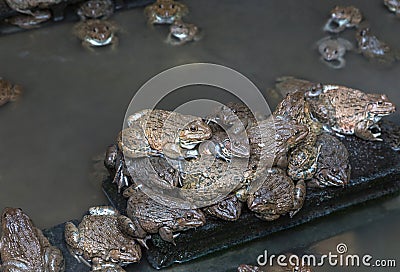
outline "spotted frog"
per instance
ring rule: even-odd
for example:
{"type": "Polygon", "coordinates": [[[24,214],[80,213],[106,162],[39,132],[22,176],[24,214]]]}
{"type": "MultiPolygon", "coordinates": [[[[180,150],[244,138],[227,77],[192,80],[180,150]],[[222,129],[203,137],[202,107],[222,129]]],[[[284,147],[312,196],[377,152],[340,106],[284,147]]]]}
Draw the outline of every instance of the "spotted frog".
{"type": "Polygon", "coordinates": [[[18,85],[14,85],[8,81],[1,78],[0,79],[0,106],[12,101],[16,101],[21,94],[22,92],[22,87],[18,85]]]}
{"type": "Polygon", "coordinates": [[[330,13],[330,17],[325,26],[324,25],[324,30],[329,32],[338,33],[346,29],[347,28],[356,27],[362,22],[363,18],[361,11],[357,8],[353,6],[335,6],[330,13]]]}
{"type": "Polygon", "coordinates": [[[108,206],[98,206],[89,209],[89,214],[84,216],[80,224],[76,226],[71,222],[65,223],[65,240],[71,253],[79,262],[83,262],[94,270],[102,268],[113,267],[117,268],[128,264],[138,262],[141,257],[141,249],[138,243],[134,242],[136,237],[145,245],[144,241],[139,238],[146,236],[140,229],[136,229],[132,221],[127,217],[119,214],[119,212],[112,207],[108,206]]]}
{"type": "Polygon", "coordinates": [[[179,19],[180,20],[175,20],[173,24],[171,24],[170,29],[170,31],[167,37],[166,42],[172,45],[182,45],[188,42],[193,41],[197,41],[201,38],[199,29],[196,25],[192,24],[186,23],[179,19]]]}
{"type": "Polygon", "coordinates": [[[377,123],[382,117],[389,115],[396,110],[395,105],[383,94],[368,94],[358,90],[343,86],[335,85],[323,85],[322,88],[314,93],[305,93],[307,99],[311,106],[313,116],[325,125],[326,130],[335,132],[339,135],[355,135],[365,140],[377,141],[381,141],[380,137],[380,129],[377,123]]]}
{"type": "Polygon", "coordinates": [[[25,29],[30,29],[38,27],[41,23],[48,21],[51,17],[51,12],[48,10],[39,10],[32,12],[32,15],[25,15],[27,14],[14,16],[10,18],[6,18],[4,21],[7,23],[18,26],[19,27],[25,29]]]}
{"type": "Polygon", "coordinates": [[[265,170],[266,174],[265,178],[261,186],[251,193],[247,200],[247,204],[250,210],[256,213],[257,217],[264,220],[270,221],[278,219],[282,215],[288,213],[292,217],[302,208],[306,193],[306,186],[303,180],[298,181],[295,186],[294,182],[286,175],[285,171],[279,168],[271,168],[265,170]]]}
{"type": "Polygon", "coordinates": [[[145,8],[145,15],[147,16],[149,25],[156,24],[172,24],[176,20],[180,19],[188,13],[188,9],[186,5],[172,0],[157,0],[154,4],[150,5],[145,8]]]}
{"type": "Polygon", "coordinates": [[[144,232],[152,234],[159,233],[162,239],[168,242],[174,243],[174,238],[180,233],[175,233],[198,227],[205,225],[205,217],[201,210],[193,209],[181,209],[165,206],[153,200],[134,186],[132,186],[123,191],[123,196],[128,198],[127,211],[127,215],[134,221],[137,228],[143,230],[144,232]]]}
{"type": "Polygon", "coordinates": [[[114,11],[114,5],[112,1],[110,0],[88,0],[90,1],[83,2],[79,7],[77,11],[77,14],[80,18],[83,21],[87,19],[106,19],[112,15],[114,11]]]}
{"type": "Polygon", "coordinates": [[[397,17],[400,17],[400,1],[398,0],[384,0],[384,3],[385,5],[390,11],[395,13],[397,17]]]}
{"type": "Polygon", "coordinates": [[[336,69],[340,69],[344,67],[346,62],[343,57],[347,51],[353,49],[353,45],[347,39],[340,38],[325,37],[317,42],[318,50],[321,55],[321,61],[325,63],[330,67],[336,69]]]}
{"type": "Polygon", "coordinates": [[[49,6],[61,3],[61,2],[65,0],[5,0],[8,5],[10,8],[19,12],[22,13],[33,15],[33,12],[30,10],[36,8],[41,8],[41,9],[49,7],[49,6]]]}
{"type": "Polygon", "coordinates": [[[117,25],[113,22],[109,21],[94,19],[78,22],[74,27],[73,32],[78,38],[82,40],[82,45],[87,49],[93,51],[92,47],[97,47],[109,45],[111,44],[114,50],[118,44],[118,37],[115,35],[118,29],[117,25]]]}
{"type": "Polygon", "coordinates": [[[0,253],[2,262],[0,266],[0,271],[30,271],[39,272],[43,271],[56,272],[60,272],[64,271],[64,260],[61,251],[57,248],[51,245],[40,229],[36,228],[29,217],[20,209],[16,208],[5,208],[3,211],[1,220],[2,228],[2,233],[0,245],[0,253]]]}

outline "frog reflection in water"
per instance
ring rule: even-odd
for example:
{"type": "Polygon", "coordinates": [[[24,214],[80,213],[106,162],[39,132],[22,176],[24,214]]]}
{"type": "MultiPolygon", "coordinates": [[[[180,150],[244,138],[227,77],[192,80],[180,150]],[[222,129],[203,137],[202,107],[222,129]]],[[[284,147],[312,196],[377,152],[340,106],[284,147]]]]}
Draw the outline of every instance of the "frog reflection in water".
{"type": "Polygon", "coordinates": [[[112,15],[114,11],[114,6],[112,1],[110,0],[90,0],[82,3],[77,11],[77,13],[81,20],[92,19],[106,19],[112,15]]]}
{"type": "Polygon", "coordinates": [[[117,25],[114,22],[102,20],[94,19],[93,20],[89,20],[77,23],[74,28],[74,33],[78,38],[82,40],[82,45],[87,49],[93,51],[92,47],[97,47],[109,45],[111,44],[114,50],[118,44],[118,39],[115,34],[118,29],[117,25]]]}
{"type": "Polygon", "coordinates": [[[9,102],[16,101],[21,94],[22,90],[21,86],[17,85],[14,85],[8,81],[1,78],[0,79],[0,106],[7,104],[9,102]]]}
{"type": "Polygon", "coordinates": [[[270,221],[274,220],[287,213],[292,217],[302,208],[306,193],[306,186],[303,180],[298,181],[295,186],[294,182],[286,175],[285,171],[279,168],[272,168],[270,169],[266,169],[266,175],[263,183],[256,191],[252,192],[247,200],[247,204],[250,210],[256,213],[256,216],[261,219],[270,221]]]}
{"type": "Polygon", "coordinates": [[[166,42],[172,45],[182,45],[188,42],[193,41],[197,41],[201,38],[199,29],[196,25],[192,24],[186,23],[179,19],[180,20],[175,20],[175,21],[170,27],[170,31],[167,37],[166,42]]]}
{"type": "MultiPolygon", "coordinates": [[[[128,198],[127,211],[127,215],[131,218],[134,223],[136,228],[150,234],[159,233],[162,239],[169,242],[174,243],[174,238],[180,234],[175,232],[184,231],[193,228],[199,227],[205,225],[205,217],[201,210],[191,209],[182,209],[165,206],[153,200],[148,196],[132,185],[123,192],[123,196],[128,198]]],[[[143,234],[141,238],[144,238],[145,234],[143,234]]]]}
{"type": "Polygon", "coordinates": [[[21,209],[13,208],[4,208],[1,220],[2,228],[2,233],[0,245],[0,252],[2,263],[0,266],[0,271],[11,271],[20,272],[27,271],[40,272],[44,271],[53,272],[60,272],[64,271],[64,260],[61,251],[57,248],[51,245],[48,240],[43,234],[42,231],[35,227],[30,219],[21,209]]]}
{"type": "Polygon", "coordinates": [[[186,5],[172,0],[157,0],[154,4],[150,5],[145,8],[145,15],[147,16],[149,25],[156,24],[172,24],[176,20],[180,19],[188,13],[188,9],[186,5]]]}
{"type": "Polygon", "coordinates": [[[397,17],[399,17],[400,19],[400,1],[398,0],[384,0],[384,3],[390,11],[395,13],[397,17]]]}
{"type": "Polygon", "coordinates": [[[145,245],[144,241],[138,237],[146,237],[140,229],[136,229],[134,224],[128,217],[120,215],[118,211],[111,207],[107,206],[91,207],[88,215],[84,216],[78,227],[69,221],[65,225],[65,239],[70,251],[79,262],[82,262],[91,267],[95,271],[105,268],[115,268],[139,261],[141,257],[141,251],[140,246],[133,239],[138,238],[141,243],[145,245]]]}
{"type": "Polygon", "coordinates": [[[353,6],[336,6],[331,10],[330,14],[330,18],[324,27],[324,30],[329,32],[338,33],[342,31],[347,28],[356,27],[361,23],[363,17],[359,9],[353,6]]]}
{"type": "Polygon", "coordinates": [[[325,63],[330,67],[335,69],[339,69],[344,67],[346,62],[343,57],[347,50],[352,50],[353,46],[349,41],[341,38],[337,38],[325,37],[317,42],[319,52],[321,55],[321,60],[325,63]]]}

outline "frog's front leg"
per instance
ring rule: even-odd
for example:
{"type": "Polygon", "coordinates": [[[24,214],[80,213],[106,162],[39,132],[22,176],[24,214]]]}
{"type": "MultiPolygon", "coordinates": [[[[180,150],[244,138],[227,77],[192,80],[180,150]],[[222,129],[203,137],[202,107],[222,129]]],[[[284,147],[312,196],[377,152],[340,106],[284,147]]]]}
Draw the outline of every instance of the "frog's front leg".
{"type": "Polygon", "coordinates": [[[174,238],[178,236],[180,234],[175,234],[174,236],[172,229],[168,227],[164,226],[159,229],[159,235],[160,235],[162,239],[175,245],[176,245],[174,239],[174,238]]]}
{"type": "Polygon", "coordinates": [[[65,264],[63,256],[60,250],[53,246],[51,246],[46,248],[44,257],[47,270],[44,271],[53,272],[61,272],[65,270],[65,264]]]}
{"type": "Polygon", "coordinates": [[[150,238],[140,225],[137,219],[133,219],[133,220],[125,216],[121,215],[117,217],[117,220],[120,230],[124,233],[130,236],[135,238],[139,243],[140,244],[147,249],[148,249],[148,247],[146,243],[146,240],[150,238]]]}
{"type": "Polygon", "coordinates": [[[382,139],[378,137],[382,135],[381,134],[380,132],[374,133],[369,129],[370,125],[369,127],[368,121],[363,121],[365,122],[360,122],[356,125],[355,129],[354,134],[358,137],[365,140],[376,141],[382,141],[382,139]]]}
{"type": "Polygon", "coordinates": [[[289,212],[289,216],[292,217],[301,209],[304,203],[305,198],[306,194],[306,185],[304,181],[305,180],[299,180],[296,185],[294,191],[294,196],[293,207],[292,211],[289,212]]]}
{"type": "Polygon", "coordinates": [[[75,257],[78,262],[83,262],[90,267],[91,265],[79,255],[83,255],[83,251],[79,249],[79,246],[80,236],[78,228],[71,222],[67,222],[65,225],[64,237],[66,242],[68,246],[68,250],[70,251],[71,255],[75,257]]]}

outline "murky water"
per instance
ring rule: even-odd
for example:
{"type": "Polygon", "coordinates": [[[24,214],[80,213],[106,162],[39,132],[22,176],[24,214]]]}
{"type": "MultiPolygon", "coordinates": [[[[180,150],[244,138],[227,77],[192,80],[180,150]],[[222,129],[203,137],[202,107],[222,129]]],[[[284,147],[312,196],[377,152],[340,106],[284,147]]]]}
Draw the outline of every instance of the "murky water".
{"type": "MultiPolygon", "coordinates": [[[[362,89],[368,92],[376,91],[388,94],[389,98],[399,105],[400,63],[388,68],[377,68],[358,55],[350,52],[346,55],[347,65],[344,70],[332,70],[321,62],[313,43],[327,35],[321,30],[331,7],[339,3],[353,4],[360,8],[370,22],[373,31],[383,40],[394,46],[400,47],[399,35],[400,21],[387,11],[380,1],[320,1],[316,0],[278,1],[246,0],[193,1],[185,0],[191,10],[187,21],[196,23],[204,29],[205,35],[203,40],[183,47],[171,47],[163,42],[167,34],[167,27],[156,27],[150,30],[146,25],[142,8],[117,14],[112,18],[121,26],[120,43],[115,51],[106,48],[96,49],[95,54],[84,50],[77,39],[71,35],[72,23],[60,23],[51,27],[1,37],[1,57],[0,76],[23,85],[25,90],[20,101],[0,108],[0,208],[7,206],[20,207],[30,215],[39,227],[48,227],[67,220],[81,217],[88,207],[107,202],[100,189],[101,175],[94,175],[94,160],[98,162],[107,145],[114,142],[130,100],[143,83],[161,71],[182,64],[196,62],[213,62],[233,68],[247,76],[262,90],[272,87],[276,76],[292,75],[316,81],[337,83],[362,89]]],[[[365,252],[372,252],[381,257],[397,257],[399,250],[398,229],[400,225],[399,200],[391,200],[391,209],[375,223],[369,223],[369,219],[381,214],[379,208],[370,208],[374,211],[364,217],[366,211],[349,212],[352,218],[359,218],[362,224],[338,236],[314,244],[309,247],[317,252],[334,249],[338,241],[347,242],[350,249],[365,252]]],[[[276,243],[286,247],[275,247],[280,251],[317,242],[313,237],[325,238],[338,233],[334,231],[326,233],[324,229],[300,229],[301,237],[297,237],[297,230],[290,232],[290,242],[301,240],[293,246],[281,235],[274,235],[276,243]]],[[[220,261],[215,261],[214,271],[225,271],[229,262],[230,269],[242,261],[253,262],[265,246],[261,245],[258,251],[251,255],[243,248],[221,253],[220,261]]],[[[217,90],[210,91],[206,94],[193,87],[185,94],[176,93],[174,99],[186,101],[188,97],[225,97],[217,90]]],[[[186,271],[206,271],[206,261],[186,266],[186,271]]],[[[331,230],[340,229],[346,222],[336,220],[324,219],[331,230]]],[[[343,36],[353,40],[353,31],[348,30],[343,36]]],[[[390,118],[400,123],[400,114],[396,113],[390,118]]],[[[343,271],[336,268],[328,271],[343,271]]]]}

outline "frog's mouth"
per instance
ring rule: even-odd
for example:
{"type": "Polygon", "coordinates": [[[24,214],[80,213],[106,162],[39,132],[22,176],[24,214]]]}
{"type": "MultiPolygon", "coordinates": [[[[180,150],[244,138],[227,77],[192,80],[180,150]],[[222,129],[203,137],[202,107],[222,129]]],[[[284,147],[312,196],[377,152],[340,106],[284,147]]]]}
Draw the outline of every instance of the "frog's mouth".
{"type": "Polygon", "coordinates": [[[191,149],[195,148],[198,144],[203,142],[203,140],[180,140],[180,146],[183,148],[187,149],[191,149]]]}
{"type": "Polygon", "coordinates": [[[162,23],[168,24],[172,24],[175,20],[175,16],[173,16],[166,14],[168,15],[156,15],[156,18],[157,22],[162,23]]]}

